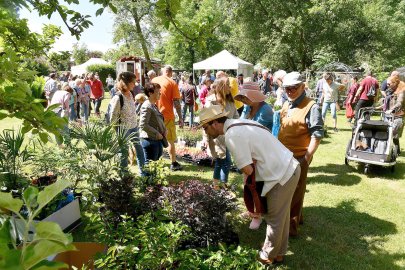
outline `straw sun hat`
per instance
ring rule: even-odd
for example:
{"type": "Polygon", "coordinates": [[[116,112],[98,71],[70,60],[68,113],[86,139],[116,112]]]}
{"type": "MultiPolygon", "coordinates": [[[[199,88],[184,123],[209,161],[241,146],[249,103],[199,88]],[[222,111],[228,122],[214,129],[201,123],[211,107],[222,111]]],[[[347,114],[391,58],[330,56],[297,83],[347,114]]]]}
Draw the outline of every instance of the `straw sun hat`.
{"type": "Polygon", "coordinates": [[[244,82],[242,90],[233,98],[236,100],[243,102],[243,96],[249,99],[252,103],[265,101],[267,97],[263,94],[260,90],[259,84],[255,82],[244,82]]]}
{"type": "Polygon", "coordinates": [[[200,122],[198,128],[200,128],[207,123],[216,119],[220,118],[224,116],[228,116],[229,112],[225,112],[222,106],[220,105],[211,105],[213,106],[206,107],[201,110],[199,114],[200,122]]]}

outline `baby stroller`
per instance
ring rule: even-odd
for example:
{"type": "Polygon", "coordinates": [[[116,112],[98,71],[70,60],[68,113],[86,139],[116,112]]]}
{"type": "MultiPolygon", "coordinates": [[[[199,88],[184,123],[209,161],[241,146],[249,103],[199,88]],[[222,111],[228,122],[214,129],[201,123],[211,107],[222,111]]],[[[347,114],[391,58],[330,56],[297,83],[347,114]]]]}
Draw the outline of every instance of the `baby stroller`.
{"type": "Polygon", "coordinates": [[[374,107],[368,107],[359,109],[357,123],[353,130],[352,138],[350,140],[347,146],[345,158],[345,164],[349,166],[349,161],[353,161],[364,164],[364,172],[365,174],[369,173],[370,166],[374,165],[386,167],[390,167],[392,172],[395,170],[395,165],[398,151],[397,146],[393,141],[394,137],[394,124],[391,117],[384,115],[384,113],[380,111],[376,111],[374,107]],[[380,119],[377,120],[371,119],[373,115],[380,113],[380,119]]]}

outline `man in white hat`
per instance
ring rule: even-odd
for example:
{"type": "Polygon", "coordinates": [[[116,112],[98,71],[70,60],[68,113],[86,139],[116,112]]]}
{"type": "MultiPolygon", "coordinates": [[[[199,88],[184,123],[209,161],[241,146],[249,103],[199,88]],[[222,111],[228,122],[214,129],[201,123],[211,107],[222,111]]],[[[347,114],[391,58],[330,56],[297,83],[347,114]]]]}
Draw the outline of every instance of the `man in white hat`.
{"type": "Polygon", "coordinates": [[[278,136],[279,141],[292,152],[301,165],[301,173],[299,181],[291,203],[290,222],[290,235],[295,237],[298,233],[298,225],[303,222],[302,215],[302,208],[306,187],[307,171],[313,156],[319,145],[324,133],[321,111],[318,104],[313,100],[305,96],[305,89],[304,80],[299,72],[292,72],[285,75],[283,79],[283,86],[288,97],[288,102],[284,103],[280,113],[280,130],[278,136]]]}
{"type": "Polygon", "coordinates": [[[243,119],[227,119],[228,112],[223,111],[222,105],[213,105],[209,107],[202,109],[200,113],[200,123],[199,127],[203,128],[207,134],[215,138],[221,135],[225,135],[226,146],[230,151],[238,168],[247,176],[251,175],[254,171],[257,182],[264,182],[261,196],[266,197],[267,203],[267,213],[262,216],[267,224],[266,238],[262,249],[259,254],[259,261],[265,264],[269,264],[283,261],[283,256],[287,253],[289,221],[289,206],[300,175],[300,169],[299,162],[293,156],[292,152],[282,145],[271,133],[268,129],[254,121],[243,119]]]}

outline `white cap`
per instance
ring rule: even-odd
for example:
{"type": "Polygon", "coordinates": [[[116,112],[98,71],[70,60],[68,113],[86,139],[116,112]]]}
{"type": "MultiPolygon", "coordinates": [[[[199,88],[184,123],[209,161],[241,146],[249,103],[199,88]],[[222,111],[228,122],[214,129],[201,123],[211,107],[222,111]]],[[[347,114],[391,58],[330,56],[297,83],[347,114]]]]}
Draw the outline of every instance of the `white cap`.
{"type": "Polygon", "coordinates": [[[291,72],[287,74],[286,74],[283,79],[283,87],[287,87],[296,85],[301,83],[304,82],[304,81],[300,73],[298,72],[291,72]]]}

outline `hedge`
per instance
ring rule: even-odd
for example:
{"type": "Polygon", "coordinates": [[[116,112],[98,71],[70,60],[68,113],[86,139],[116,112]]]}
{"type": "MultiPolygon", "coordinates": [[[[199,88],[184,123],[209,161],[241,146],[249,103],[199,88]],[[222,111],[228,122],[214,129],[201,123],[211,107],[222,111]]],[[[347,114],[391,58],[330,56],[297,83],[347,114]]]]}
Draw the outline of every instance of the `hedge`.
{"type": "MultiPolygon", "coordinates": [[[[108,76],[108,74],[112,74],[111,75],[115,80],[116,76],[116,73],[115,66],[111,64],[93,64],[95,65],[90,65],[87,67],[87,71],[89,72],[96,73],[96,71],[99,75],[99,77],[104,86],[107,86],[106,85],[106,79],[108,76]]],[[[106,87],[105,88],[105,90],[107,90],[106,87]]]]}

